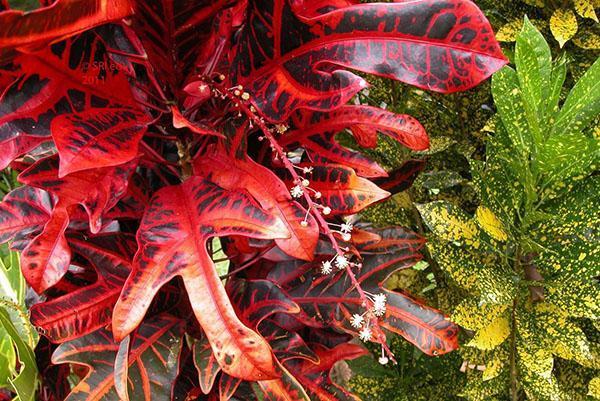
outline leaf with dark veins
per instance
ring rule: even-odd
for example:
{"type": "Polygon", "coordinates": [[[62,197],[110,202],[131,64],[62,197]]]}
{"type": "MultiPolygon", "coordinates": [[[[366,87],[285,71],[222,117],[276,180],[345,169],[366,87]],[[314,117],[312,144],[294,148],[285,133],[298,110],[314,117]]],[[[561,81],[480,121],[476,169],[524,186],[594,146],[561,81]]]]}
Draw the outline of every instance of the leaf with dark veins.
{"type": "Polygon", "coordinates": [[[154,296],[163,285],[176,276],[182,277],[197,319],[208,339],[219,364],[225,373],[248,380],[255,380],[276,377],[270,347],[262,337],[244,325],[236,315],[206,248],[207,239],[215,236],[238,235],[255,238],[272,239],[288,235],[286,228],[280,220],[262,210],[253,200],[240,191],[228,191],[199,177],[192,177],[182,184],[163,188],[154,195],[141,223],[137,236],[139,249],[134,260],[134,269],[127,281],[113,314],[113,331],[117,339],[122,339],[140,323],[154,296]]]}

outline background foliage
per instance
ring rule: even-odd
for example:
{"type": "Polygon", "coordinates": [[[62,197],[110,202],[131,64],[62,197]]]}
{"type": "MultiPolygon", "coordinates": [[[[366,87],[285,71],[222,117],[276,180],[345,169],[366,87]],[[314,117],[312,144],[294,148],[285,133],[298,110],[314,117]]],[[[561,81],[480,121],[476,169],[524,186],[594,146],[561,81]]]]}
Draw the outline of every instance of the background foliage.
{"type": "MultiPolygon", "coordinates": [[[[377,369],[374,361],[364,358],[353,363],[356,374],[351,383],[365,399],[423,400],[450,399],[491,400],[592,400],[597,398],[597,278],[597,200],[598,117],[585,127],[570,125],[570,135],[551,140],[546,149],[553,149],[552,155],[541,155],[557,165],[553,180],[535,180],[525,185],[516,176],[505,176],[512,166],[517,173],[526,171],[536,158],[529,155],[519,158],[514,148],[501,142],[503,128],[494,104],[491,82],[461,95],[437,96],[381,79],[361,101],[379,105],[384,102],[391,110],[410,113],[421,120],[432,138],[432,149],[425,154],[409,154],[386,142],[372,153],[389,167],[396,167],[406,160],[417,157],[427,159],[427,166],[412,188],[369,210],[368,218],[376,224],[407,224],[429,236],[429,256],[427,262],[394,277],[387,286],[405,289],[421,296],[451,315],[464,329],[460,355],[452,354],[432,360],[394,342],[394,351],[402,355],[404,363],[396,369],[377,369]],[[533,275],[539,272],[546,282],[537,287],[510,267],[515,257],[515,237],[536,255],[533,275]],[[508,224],[502,210],[523,212],[520,196],[528,192],[538,205],[527,219],[522,214],[508,224]],[[511,372],[511,347],[516,352],[520,341],[522,355],[513,354],[515,371],[511,372]],[[467,235],[470,239],[448,241],[450,234],[467,235]],[[522,311],[512,317],[507,310],[522,311]],[[574,168],[563,168],[570,159],[574,168]],[[438,234],[446,234],[445,242],[438,234]]],[[[581,2],[519,1],[497,2],[476,1],[491,21],[513,64],[516,60],[515,44],[526,15],[548,42],[556,71],[565,68],[566,82],[559,94],[561,102],[599,55],[597,4],[584,9],[581,2]],[[567,38],[559,32],[574,32],[567,38]]],[[[498,95],[511,102],[510,92],[516,88],[497,88],[498,95]]],[[[585,102],[590,108],[595,96],[588,96],[585,102]]],[[[541,127],[549,132],[551,124],[544,122],[541,127]]],[[[531,87],[545,87],[538,82],[531,87]]]]}

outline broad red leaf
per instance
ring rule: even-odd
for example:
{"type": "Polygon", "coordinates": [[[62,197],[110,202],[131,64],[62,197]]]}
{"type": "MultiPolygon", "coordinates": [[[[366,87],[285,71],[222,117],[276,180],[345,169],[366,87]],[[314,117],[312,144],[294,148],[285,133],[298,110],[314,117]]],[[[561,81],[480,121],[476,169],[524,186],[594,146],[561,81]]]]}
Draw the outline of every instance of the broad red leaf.
{"type": "Polygon", "coordinates": [[[289,238],[275,240],[276,244],[287,254],[293,257],[305,260],[312,260],[319,234],[317,223],[312,215],[308,215],[305,227],[302,223],[307,215],[306,210],[299,204],[293,201],[289,191],[283,182],[270,170],[253,161],[245,155],[243,159],[232,158],[224,151],[213,154],[203,155],[195,160],[194,167],[196,174],[208,177],[212,181],[226,189],[245,189],[258,201],[263,209],[280,218],[285,224],[289,233],[289,238]]]}
{"type": "Polygon", "coordinates": [[[21,136],[12,138],[4,142],[0,143],[2,150],[0,154],[0,170],[1,170],[9,166],[15,159],[32,150],[44,142],[44,138],[25,136],[21,136]]]}
{"type": "Polygon", "coordinates": [[[54,342],[62,343],[88,334],[109,324],[112,314],[112,310],[117,300],[123,285],[131,269],[130,261],[133,255],[132,239],[125,235],[106,234],[84,241],[71,238],[69,244],[72,250],[87,259],[96,271],[98,278],[96,282],[68,293],[61,297],[33,305],[30,310],[32,324],[44,330],[44,334],[54,342]]]}
{"type": "Polygon", "coordinates": [[[342,146],[335,140],[336,133],[332,132],[316,134],[303,138],[302,143],[291,142],[287,147],[293,147],[294,145],[301,146],[305,149],[309,157],[313,162],[322,164],[331,163],[340,164],[354,169],[359,176],[364,177],[386,177],[387,173],[382,167],[359,152],[353,151],[342,146]]]}
{"type": "Polygon", "coordinates": [[[79,113],[61,115],[52,120],[51,127],[52,135],[60,157],[59,177],[61,178],[68,174],[83,170],[121,165],[134,159],[138,154],[138,144],[145,132],[149,121],[145,114],[138,112],[134,109],[122,108],[91,108],[79,113]]]}
{"type": "Polygon", "coordinates": [[[119,20],[133,13],[129,1],[91,0],[58,0],[53,5],[27,13],[17,10],[6,11],[0,14],[0,61],[9,49],[24,47],[29,48],[61,39],[106,23],[119,20]]]}
{"type": "MultiPolygon", "coordinates": [[[[365,291],[372,293],[385,293],[387,297],[386,313],[379,323],[382,327],[401,335],[428,355],[440,355],[456,349],[458,345],[457,327],[446,319],[442,313],[425,305],[405,294],[384,289],[383,284],[388,277],[398,270],[414,265],[422,256],[417,252],[424,245],[424,240],[416,235],[400,228],[392,228],[376,232],[383,238],[377,244],[368,244],[358,249],[363,257],[362,266],[356,273],[357,280],[365,291]]],[[[311,320],[305,322],[315,327],[325,327],[333,325],[350,333],[355,333],[348,320],[355,313],[361,310],[361,301],[356,290],[345,272],[341,271],[334,276],[323,276],[318,273],[318,266],[314,266],[286,289],[291,298],[300,305],[305,313],[298,316],[311,320]]]]}
{"type": "MultiPolygon", "coordinates": [[[[144,322],[130,340],[130,347],[126,362],[129,377],[128,392],[131,400],[156,401],[170,399],[173,384],[178,373],[179,355],[182,344],[182,327],[180,319],[163,314],[144,322]]],[[[102,329],[83,337],[60,345],[52,356],[52,362],[56,364],[70,363],[88,368],[87,374],[72,390],[66,401],[119,400],[115,388],[115,372],[114,367],[119,349],[119,344],[113,341],[110,332],[102,329]]]]}
{"type": "Polygon", "coordinates": [[[54,204],[54,200],[47,192],[40,189],[25,186],[15,189],[6,195],[0,205],[0,244],[16,238],[17,237],[22,237],[32,233],[41,229],[50,218],[54,204]]]}
{"type": "Polygon", "coordinates": [[[76,114],[91,108],[124,107],[139,108],[130,88],[131,67],[115,61],[116,57],[111,56],[111,52],[131,54],[138,50],[128,41],[126,34],[119,25],[106,25],[84,33],[39,51],[18,55],[13,62],[18,68],[15,72],[18,79],[0,97],[0,142],[22,135],[49,137],[51,133],[51,123],[55,117],[65,114],[76,114]]]}
{"type": "Polygon", "coordinates": [[[257,238],[271,239],[287,236],[287,230],[281,221],[263,211],[255,202],[239,191],[228,191],[199,177],[192,177],[182,184],[161,189],[154,196],[138,231],[139,250],[134,261],[134,269],[127,281],[113,315],[113,330],[117,339],[122,339],[138,325],[159,288],[175,276],[182,276],[197,319],[202,327],[224,372],[236,377],[252,380],[276,377],[270,348],[263,338],[242,324],[234,312],[224,288],[206,249],[206,241],[213,236],[239,235],[257,238]]]}
{"type": "MultiPolygon", "coordinates": [[[[429,146],[429,140],[424,128],[414,117],[398,114],[374,107],[366,106],[346,105],[327,113],[319,112],[308,112],[298,113],[294,121],[294,129],[287,132],[280,142],[283,146],[297,142],[302,144],[305,139],[316,134],[327,133],[337,133],[345,129],[350,129],[358,140],[368,131],[367,135],[379,132],[388,136],[412,150],[426,150],[429,146]]],[[[368,143],[371,139],[363,139],[368,143]]]]}
{"type": "Polygon", "coordinates": [[[64,234],[69,224],[71,214],[77,212],[76,206],[81,205],[86,211],[89,217],[89,228],[94,233],[98,233],[102,226],[102,216],[104,212],[112,208],[125,192],[134,164],[130,163],[123,166],[83,171],[71,174],[63,178],[58,178],[58,159],[54,156],[40,160],[20,175],[19,180],[25,184],[46,190],[57,197],[50,219],[46,224],[42,233],[32,240],[22,253],[21,264],[22,271],[29,284],[36,292],[41,293],[58,282],[68,269],[70,260],[70,252],[64,234]]]}
{"type": "Polygon", "coordinates": [[[372,180],[376,185],[392,194],[402,192],[410,188],[421,171],[425,168],[426,162],[423,160],[414,159],[406,161],[402,166],[388,173],[388,177],[376,178],[372,180]]]}
{"type": "Polygon", "coordinates": [[[381,189],[368,180],[357,176],[353,169],[340,165],[328,165],[300,164],[299,167],[312,167],[312,172],[305,174],[306,179],[310,181],[310,188],[321,193],[320,203],[331,208],[331,215],[353,214],[357,213],[369,205],[386,198],[391,194],[381,189]]]}
{"type": "Polygon", "coordinates": [[[343,360],[351,360],[368,354],[368,350],[358,345],[344,343],[332,348],[328,348],[319,344],[312,344],[314,350],[320,361],[316,364],[310,361],[296,360],[290,361],[286,365],[303,386],[312,401],[359,401],[359,398],[355,396],[331,380],[330,375],[331,369],[336,362],[343,360]]]}
{"type": "Polygon", "coordinates": [[[349,68],[400,80],[422,88],[444,92],[470,89],[507,63],[484,15],[470,0],[419,0],[399,3],[359,4],[304,18],[295,15],[287,0],[250,1],[248,19],[238,41],[233,64],[233,82],[244,86],[251,94],[254,105],[270,120],[281,121],[297,108],[327,111],[342,105],[367,84],[363,79],[343,69],[349,68]]]}

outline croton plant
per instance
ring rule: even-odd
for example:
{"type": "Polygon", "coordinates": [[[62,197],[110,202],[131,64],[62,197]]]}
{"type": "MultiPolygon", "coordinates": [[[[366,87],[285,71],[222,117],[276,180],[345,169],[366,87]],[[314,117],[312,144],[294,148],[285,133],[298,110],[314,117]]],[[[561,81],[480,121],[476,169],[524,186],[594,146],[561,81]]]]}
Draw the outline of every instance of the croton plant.
{"type": "Polygon", "coordinates": [[[428,137],[418,120],[349,101],[368,85],[361,73],[374,74],[438,92],[464,91],[476,85],[507,63],[484,16],[470,0],[419,0],[363,4],[356,0],[73,0],[43,1],[40,9],[26,13],[10,9],[2,0],[0,18],[0,167],[19,171],[21,187],[8,194],[0,205],[0,240],[21,252],[21,271],[36,296],[30,319],[49,342],[37,351],[43,377],[39,400],[191,400],[350,400],[356,398],[330,380],[333,364],[368,352],[355,339],[381,344],[380,363],[394,360],[386,345],[386,333],[398,333],[428,355],[439,355],[457,348],[457,328],[444,315],[407,294],[386,290],[383,284],[390,275],[419,261],[424,239],[404,228],[370,229],[355,216],[366,207],[409,185],[419,163],[408,163],[404,169],[389,172],[357,151],[361,147],[374,147],[381,133],[416,151],[428,148],[428,137]],[[336,133],[351,132],[357,143],[353,150],[336,141],[336,133]],[[81,378],[71,390],[66,379],[72,373],[81,378]]]}

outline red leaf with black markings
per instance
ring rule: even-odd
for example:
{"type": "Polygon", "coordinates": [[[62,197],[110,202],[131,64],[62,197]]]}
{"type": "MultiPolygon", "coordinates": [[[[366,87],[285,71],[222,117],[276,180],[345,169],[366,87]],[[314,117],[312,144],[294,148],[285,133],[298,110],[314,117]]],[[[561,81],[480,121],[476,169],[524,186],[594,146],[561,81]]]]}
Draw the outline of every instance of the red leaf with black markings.
{"type": "Polygon", "coordinates": [[[192,177],[182,184],[163,188],[154,195],[141,223],[137,236],[139,249],[134,261],[134,269],[127,281],[113,315],[113,330],[117,339],[122,339],[138,325],[159,288],[177,275],[182,277],[197,319],[206,335],[223,371],[236,377],[252,380],[276,377],[270,348],[263,338],[240,322],[233,309],[213,263],[206,249],[206,241],[214,236],[239,235],[256,238],[272,239],[288,235],[282,221],[264,211],[244,193],[237,191],[228,191],[199,177],[192,177]]]}
{"type": "Polygon", "coordinates": [[[44,142],[46,142],[44,138],[25,136],[18,136],[1,143],[0,144],[2,148],[2,153],[0,153],[0,170],[1,170],[7,167],[17,158],[31,151],[44,142]]]}
{"type": "Polygon", "coordinates": [[[359,401],[359,398],[353,395],[349,392],[339,385],[333,382],[330,376],[333,365],[337,362],[344,360],[352,360],[368,354],[368,350],[356,344],[343,343],[335,347],[331,348],[318,344],[312,344],[315,352],[319,359],[318,363],[301,360],[294,360],[287,363],[287,367],[303,386],[311,400],[316,401],[359,401]]]}
{"type": "Polygon", "coordinates": [[[139,104],[130,88],[130,81],[134,79],[132,66],[121,58],[117,58],[113,53],[137,55],[137,48],[129,41],[123,28],[117,25],[106,25],[81,34],[37,51],[18,55],[12,60],[15,67],[15,82],[6,89],[0,99],[0,142],[22,135],[50,138],[52,121],[59,115],[81,113],[92,108],[119,107],[128,107],[139,110],[139,104]]]}
{"type": "Polygon", "coordinates": [[[147,125],[150,121],[146,115],[130,108],[91,108],[79,113],[60,115],[51,122],[51,130],[54,141],[60,157],[59,177],[79,171],[97,168],[117,166],[131,161],[138,156],[138,145],[146,130],[147,125]]]}
{"type": "Polygon", "coordinates": [[[308,136],[302,139],[302,143],[298,142],[290,142],[288,148],[293,148],[294,145],[301,146],[305,149],[309,157],[313,162],[323,164],[330,163],[341,164],[354,169],[359,176],[364,177],[386,177],[387,173],[382,167],[359,152],[351,150],[339,144],[335,139],[336,133],[332,132],[320,133],[308,136]]]}
{"type": "Polygon", "coordinates": [[[212,348],[206,337],[202,337],[202,339],[194,341],[193,352],[194,364],[197,370],[199,383],[201,389],[204,394],[208,394],[211,392],[217,376],[221,369],[213,353],[212,348]]]}
{"type": "Polygon", "coordinates": [[[56,364],[68,363],[88,369],[87,374],[72,390],[66,401],[83,401],[103,399],[119,399],[115,387],[115,380],[121,380],[116,376],[114,367],[116,363],[124,363],[129,378],[127,387],[130,399],[149,401],[170,399],[172,390],[179,368],[179,355],[183,340],[182,321],[165,313],[145,321],[131,338],[126,360],[116,360],[120,345],[114,341],[109,331],[102,329],[83,337],[61,344],[52,355],[52,362],[56,364]]]}
{"type": "Polygon", "coordinates": [[[50,6],[38,9],[32,12],[25,12],[18,10],[6,11],[0,14],[0,60],[8,54],[10,50],[22,48],[32,48],[61,39],[112,21],[117,21],[130,15],[132,11],[129,1],[96,0],[92,1],[72,0],[58,0],[50,6]]]}
{"type": "Polygon", "coordinates": [[[118,298],[124,283],[131,270],[131,260],[135,251],[135,242],[132,237],[121,234],[105,234],[85,240],[69,238],[69,245],[74,252],[84,257],[91,265],[97,273],[97,282],[82,287],[57,298],[33,305],[30,310],[32,324],[44,330],[45,335],[55,342],[61,343],[75,339],[90,333],[109,324],[112,316],[112,310],[118,298]]]}
{"type": "MultiPolygon", "coordinates": [[[[356,273],[356,277],[364,291],[372,293],[385,293],[387,298],[386,314],[379,322],[380,326],[401,335],[428,355],[440,355],[456,349],[458,345],[458,327],[448,321],[442,313],[405,294],[384,289],[383,284],[389,276],[400,269],[408,268],[422,258],[418,252],[424,244],[424,239],[401,228],[392,228],[376,232],[382,237],[379,242],[357,247],[363,257],[362,266],[356,273]]],[[[345,272],[341,271],[333,277],[320,275],[317,265],[284,288],[291,298],[302,308],[304,313],[297,316],[307,319],[306,324],[316,327],[326,327],[332,325],[353,334],[355,330],[350,324],[349,319],[355,313],[361,310],[361,301],[356,290],[345,272]]]]}
{"type": "Polygon", "coordinates": [[[421,171],[425,168],[426,161],[422,160],[415,159],[407,161],[400,167],[388,173],[388,177],[375,178],[372,181],[381,188],[393,194],[405,191],[410,188],[421,171]]]}
{"type": "Polygon", "coordinates": [[[205,176],[222,187],[228,189],[245,189],[256,199],[263,209],[280,218],[285,224],[289,233],[289,238],[275,239],[276,244],[287,254],[293,257],[305,260],[312,260],[319,234],[318,226],[313,216],[307,214],[305,209],[292,199],[289,191],[283,182],[270,170],[253,161],[245,155],[243,159],[231,158],[224,150],[213,154],[205,154],[193,161],[196,174],[205,176]],[[306,221],[306,225],[303,225],[302,221],[306,221]]]}
{"type": "Polygon", "coordinates": [[[327,111],[341,106],[366,85],[363,79],[345,69],[352,69],[400,80],[422,88],[443,92],[452,92],[472,88],[507,63],[494,36],[492,29],[482,12],[470,0],[418,0],[409,2],[360,4],[334,9],[328,12],[308,17],[295,14],[292,6],[286,0],[260,1],[250,1],[247,22],[240,35],[234,54],[232,80],[234,84],[241,84],[250,92],[254,104],[269,120],[282,121],[297,108],[327,111]]]}
{"type": "Polygon", "coordinates": [[[179,92],[184,81],[193,71],[199,55],[207,45],[211,52],[206,58],[216,57],[216,46],[210,44],[213,23],[217,23],[215,17],[234,2],[230,0],[185,0],[181,1],[165,0],[131,0],[136,16],[133,20],[133,28],[140,38],[148,55],[149,60],[161,82],[166,83],[175,95],[179,92]]]}
{"type": "Polygon", "coordinates": [[[54,204],[54,200],[49,193],[40,189],[25,186],[15,189],[6,195],[0,205],[0,244],[19,237],[23,237],[40,230],[50,218],[54,204]]]}
{"type": "Polygon", "coordinates": [[[281,141],[282,145],[297,143],[302,145],[305,139],[317,134],[338,133],[345,129],[351,130],[358,141],[367,131],[371,134],[379,132],[397,141],[413,151],[426,150],[429,146],[429,140],[424,128],[414,117],[395,113],[375,107],[360,105],[346,105],[330,112],[305,112],[297,113],[294,117],[294,129],[288,131],[281,141]]]}
{"type": "Polygon", "coordinates": [[[41,233],[30,242],[22,253],[21,264],[22,271],[29,284],[36,292],[40,293],[57,283],[66,272],[69,266],[71,254],[64,234],[70,222],[70,216],[77,214],[77,206],[81,205],[88,214],[90,231],[98,233],[102,226],[102,217],[105,212],[112,208],[125,193],[134,164],[130,163],[124,166],[104,168],[74,173],[62,178],[58,178],[58,158],[53,156],[41,160],[20,174],[19,179],[22,183],[45,190],[54,195],[57,199],[49,219],[41,233]]]}
{"type": "Polygon", "coordinates": [[[305,174],[306,179],[310,181],[310,188],[321,193],[320,201],[323,205],[331,208],[331,215],[347,215],[357,213],[366,207],[372,204],[387,198],[390,194],[378,187],[370,181],[364,178],[357,176],[353,169],[342,165],[331,165],[301,164],[300,167],[307,167],[312,168],[311,172],[305,174]]]}

